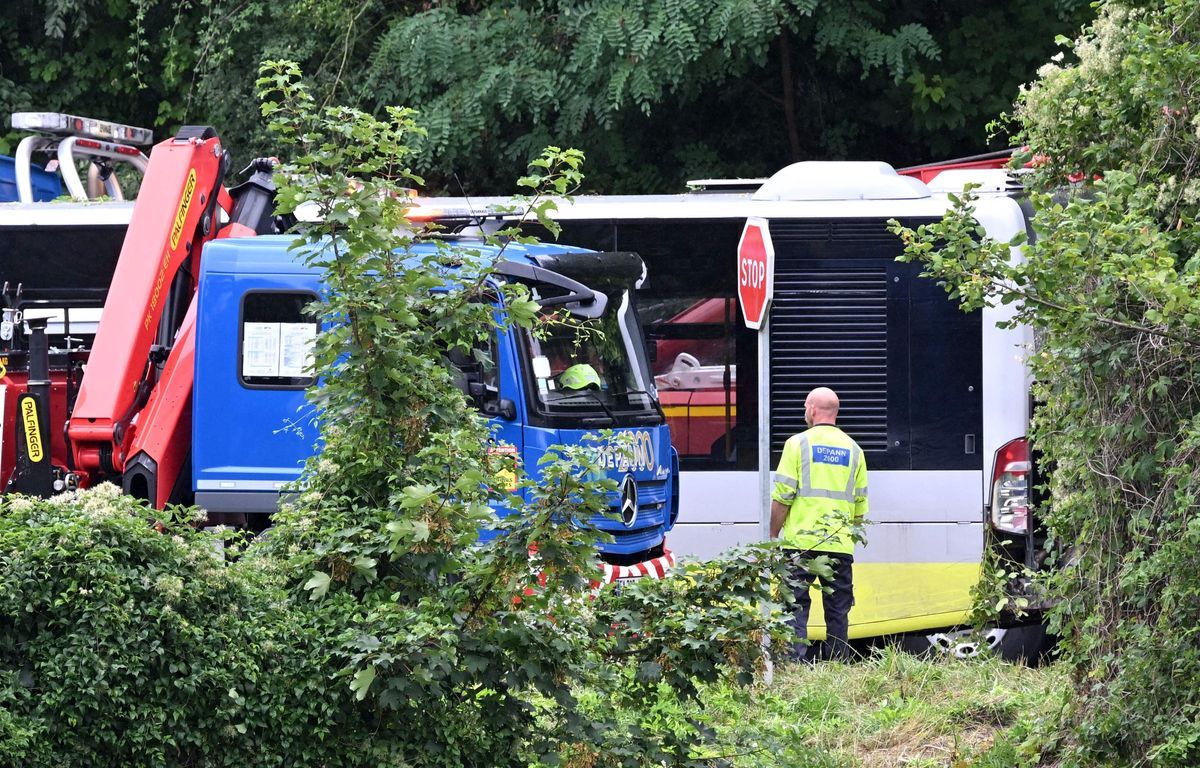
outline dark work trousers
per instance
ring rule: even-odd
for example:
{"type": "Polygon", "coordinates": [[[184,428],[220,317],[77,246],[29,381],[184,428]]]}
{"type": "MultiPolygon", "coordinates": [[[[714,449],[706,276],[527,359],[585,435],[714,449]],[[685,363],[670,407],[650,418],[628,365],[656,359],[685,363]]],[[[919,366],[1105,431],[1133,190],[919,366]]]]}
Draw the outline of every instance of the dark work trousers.
{"type": "Polygon", "coordinates": [[[829,557],[833,577],[830,583],[806,569],[802,562],[792,565],[792,576],[797,583],[791,623],[796,632],[797,641],[793,648],[793,659],[799,660],[835,659],[844,661],[850,659],[850,649],[848,643],[848,614],[854,602],[853,595],[852,570],[853,556],[845,554],[815,551],[797,552],[798,557],[807,559],[818,556],[829,557]],[[821,593],[826,633],[826,642],[810,647],[801,642],[807,638],[807,627],[811,605],[810,588],[815,581],[820,581],[822,588],[829,588],[821,593]]]}

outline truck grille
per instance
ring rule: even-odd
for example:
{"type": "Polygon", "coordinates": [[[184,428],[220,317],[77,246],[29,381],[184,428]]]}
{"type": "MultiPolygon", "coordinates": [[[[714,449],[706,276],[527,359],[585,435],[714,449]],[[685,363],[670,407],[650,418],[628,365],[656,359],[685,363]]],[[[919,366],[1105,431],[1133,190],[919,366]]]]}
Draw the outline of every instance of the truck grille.
{"type": "MultiPolygon", "coordinates": [[[[636,521],[632,527],[626,527],[621,521],[618,514],[615,519],[601,516],[597,516],[591,520],[591,524],[613,536],[615,540],[609,548],[618,553],[630,553],[650,548],[660,543],[662,538],[662,527],[666,522],[668,512],[667,485],[666,481],[640,481],[638,485],[638,501],[639,513],[636,521]]],[[[611,508],[614,513],[619,511],[619,496],[611,493],[609,499],[611,508]]]]}

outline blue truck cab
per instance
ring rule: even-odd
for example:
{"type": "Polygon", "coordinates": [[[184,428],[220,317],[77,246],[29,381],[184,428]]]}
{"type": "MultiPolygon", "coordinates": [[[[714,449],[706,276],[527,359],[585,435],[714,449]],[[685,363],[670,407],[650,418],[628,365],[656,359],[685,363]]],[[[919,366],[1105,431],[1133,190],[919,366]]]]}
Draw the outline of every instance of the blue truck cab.
{"type": "MultiPolygon", "coordinates": [[[[565,319],[538,337],[515,326],[497,331],[490,351],[494,366],[473,370],[464,365],[464,389],[492,423],[497,450],[516,454],[520,473],[537,480],[540,459],[551,446],[577,444],[603,428],[631,435],[632,451],[597,445],[601,464],[620,489],[609,497],[615,517],[593,521],[615,539],[602,548],[602,559],[614,566],[630,566],[663,556],[665,537],[678,516],[678,462],[655,391],[635,307],[635,286],[645,274],[641,258],[631,253],[603,253],[550,244],[523,246],[513,243],[503,250],[491,281],[525,283],[546,312],[556,312],[565,319]],[[600,331],[579,334],[581,324],[600,331]],[[582,369],[585,381],[572,381],[582,369]]],[[[323,291],[320,270],[306,266],[287,235],[213,241],[205,247],[199,277],[193,391],[192,480],[196,503],[209,511],[210,519],[262,524],[278,506],[281,489],[298,478],[303,462],[319,448],[313,410],[304,397],[309,379],[306,356],[320,328],[304,309],[323,291]]],[[[461,246],[486,257],[497,255],[498,248],[469,240],[461,246]]],[[[435,244],[413,245],[413,257],[431,254],[435,244]]]]}

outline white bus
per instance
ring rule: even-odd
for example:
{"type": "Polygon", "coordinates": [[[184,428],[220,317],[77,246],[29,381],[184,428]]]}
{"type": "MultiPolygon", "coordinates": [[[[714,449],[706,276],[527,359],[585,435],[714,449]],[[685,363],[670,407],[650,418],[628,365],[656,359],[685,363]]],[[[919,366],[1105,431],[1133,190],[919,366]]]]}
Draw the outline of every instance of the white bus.
{"type": "MultiPolygon", "coordinates": [[[[896,262],[902,244],[886,227],[891,218],[911,226],[940,219],[966,181],[981,183],[975,215],[991,237],[1006,242],[1027,226],[1004,170],[945,171],[927,185],[882,163],[810,162],[787,166],[769,179],[696,182],[688,194],[578,197],[555,212],[565,242],[602,250],[636,251],[649,269],[637,301],[658,390],[681,461],[681,510],[668,544],[675,554],[705,556],[766,537],[770,479],[785,439],[804,428],[803,401],[809,389],[830,386],[842,399],[839,423],[864,449],[870,473],[870,514],[865,543],[854,552],[856,605],[851,614],[851,638],[914,632],[946,645],[966,619],[986,543],[1000,542],[1018,554],[1030,549],[1028,503],[1030,463],[1025,438],[1029,417],[1029,378],[1024,356],[1032,341],[1030,329],[997,327],[1013,313],[1001,305],[965,315],[917,265],[896,262]],[[775,253],[774,298],[762,332],[744,327],[737,304],[736,250],[748,217],[767,219],[775,253]]],[[[454,225],[456,212],[485,209],[500,199],[433,198],[420,201],[426,212],[454,225]]]]}

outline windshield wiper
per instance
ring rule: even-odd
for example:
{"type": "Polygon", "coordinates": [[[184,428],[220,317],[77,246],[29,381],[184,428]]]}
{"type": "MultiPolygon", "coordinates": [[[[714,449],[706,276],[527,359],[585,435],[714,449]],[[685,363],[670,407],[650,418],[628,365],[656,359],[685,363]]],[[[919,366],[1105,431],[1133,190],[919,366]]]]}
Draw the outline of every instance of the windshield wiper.
{"type": "Polygon", "coordinates": [[[644,390],[631,389],[624,392],[627,402],[631,395],[641,395],[646,397],[651,403],[659,418],[665,421],[666,417],[661,405],[657,398],[650,391],[644,390]]]}
{"type": "Polygon", "coordinates": [[[616,424],[617,420],[611,409],[596,395],[589,391],[585,390],[576,394],[558,398],[547,402],[547,405],[553,405],[581,398],[588,398],[601,407],[612,424],[616,424]]]}

